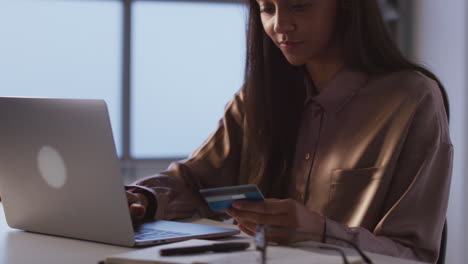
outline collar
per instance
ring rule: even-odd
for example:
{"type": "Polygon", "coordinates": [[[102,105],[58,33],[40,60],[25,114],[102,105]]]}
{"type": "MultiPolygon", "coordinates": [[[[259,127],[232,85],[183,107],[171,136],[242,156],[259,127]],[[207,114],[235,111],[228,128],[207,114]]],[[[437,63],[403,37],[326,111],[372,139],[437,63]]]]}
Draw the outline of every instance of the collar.
{"type": "Polygon", "coordinates": [[[323,89],[319,94],[316,93],[314,85],[308,74],[306,76],[306,104],[310,101],[314,102],[320,105],[326,112],[335,113],[339,111],[359,90],[362,87],[367,83],[368,75],[363,72],[353,71],[347,68],[342,68],[336,75],[323,89]]]}

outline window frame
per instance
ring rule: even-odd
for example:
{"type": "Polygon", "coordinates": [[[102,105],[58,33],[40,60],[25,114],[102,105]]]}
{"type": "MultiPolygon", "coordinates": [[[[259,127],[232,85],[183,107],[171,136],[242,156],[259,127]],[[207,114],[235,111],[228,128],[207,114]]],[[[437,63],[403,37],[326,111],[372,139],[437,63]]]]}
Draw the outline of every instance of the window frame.
{"type": "MultiPolygon", "coordinates": [[[[160,163],[167,164],[173,161],[187,158],[183,156],[158,158],[133,158],[131,151],[132,144],[131,139],[131,106],[132,77],[131,73],[132,49],[132,29],[133,25],[132,20],[132,13],[133,3],[138,2],[170,2],[193,3],[194,1],[186,0],[121,0],[123,3],[123,29],[122,39],[123,43],[122,70],[122,111],[121,119],[122,117],[122,143],[121,156],[120,158],[122,166],[124,169],[131,169],[132,166],[137,167],[142,164],[148,167],[148,163],[154,162],[156,167],[161,167],[160,163]]],[[[204,3],[243,3],[246,1],[240,0],[195,0],[194,2],[204,3]]]]}

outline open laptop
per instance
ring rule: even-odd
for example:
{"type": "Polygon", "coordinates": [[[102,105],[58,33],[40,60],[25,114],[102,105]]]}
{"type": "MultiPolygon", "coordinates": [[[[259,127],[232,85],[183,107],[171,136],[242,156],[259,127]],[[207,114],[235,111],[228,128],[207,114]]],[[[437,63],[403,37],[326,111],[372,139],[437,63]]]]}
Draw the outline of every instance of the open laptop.
{"type": "Polygon", "coordinates": [[[184,240],[192,238],[211,238],[238,234],[239,230],[161,220],[141,225],[135,233],[130,216],[118,159],[115,148],[107,107],[103,100],[19,98],[0,98],[0,191],[7,222],[10,227],[35,232],[125,246],[133,246],[150,245],[184,240]]]}

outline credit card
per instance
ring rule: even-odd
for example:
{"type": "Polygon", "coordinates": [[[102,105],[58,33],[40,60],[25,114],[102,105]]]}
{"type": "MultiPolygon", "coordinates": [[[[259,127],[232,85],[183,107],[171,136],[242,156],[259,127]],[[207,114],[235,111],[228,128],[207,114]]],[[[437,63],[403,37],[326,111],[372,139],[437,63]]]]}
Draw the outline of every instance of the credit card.
{"type": "Polygon", "coordinates": [[[203,189],[199,191],[212,210],[217,211],[224,211],[231,207],[235,201],[244,199],[249,200],[264,200],[264,197],[258,188],[255,184],[251,184],[247,185],[242,185],[225,187],[208,189],[203,189]]]}

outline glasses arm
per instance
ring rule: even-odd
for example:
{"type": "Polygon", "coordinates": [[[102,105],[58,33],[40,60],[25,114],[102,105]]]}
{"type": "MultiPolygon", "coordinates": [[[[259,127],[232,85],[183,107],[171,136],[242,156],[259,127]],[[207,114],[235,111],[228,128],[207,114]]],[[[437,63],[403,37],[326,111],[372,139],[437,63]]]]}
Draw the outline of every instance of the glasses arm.
{"type": "Polygon", "coordinates": [[[343,251],[343,250],[340,249],[335,247],[325,246],[319,246],[316,248],[326,250],[330,250],[338,252],[342,257],[343,261],[344,264],[349,264],[349,262],[346,255],[343,251]]]}
{"type": "MultiPolygon", "coordinates": [[[[260,225],[260,227],[257,227],[257,231],[262,229],[265,231],[276,231],[283,232],[291,234],[298,234],[308,236],[313,236],[317,237],[318,235],[314,233],[302,231],[300,231],[293,229],[288,228],[276,227],[260,225]]],[[[342,242],[350,246],[355,250],[356,250],[365,263],[369,264],[373,264],[372,260],[354,243],[345,239],[340,238],[326,235],[324,236],[326,239],[330,239],[342,242]]]]}

